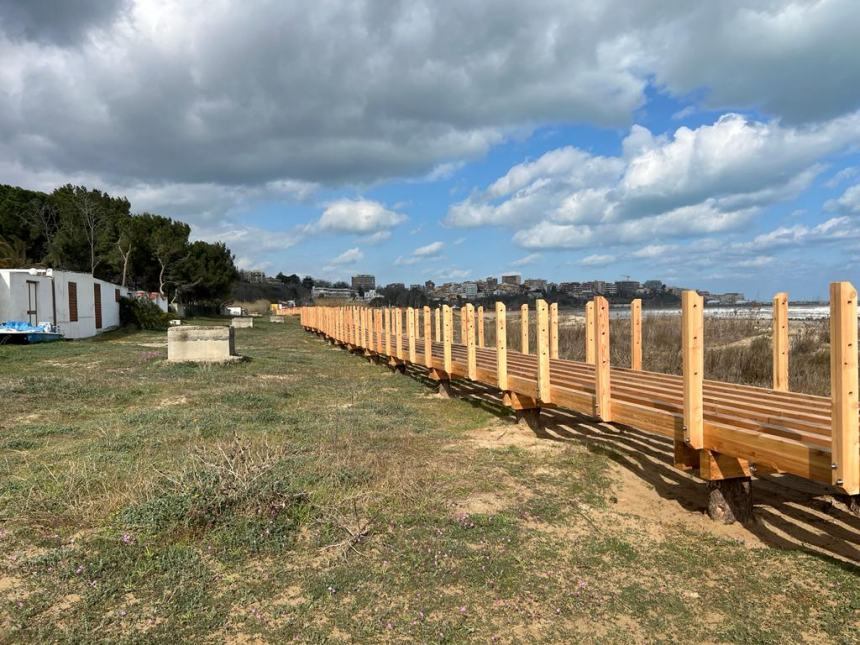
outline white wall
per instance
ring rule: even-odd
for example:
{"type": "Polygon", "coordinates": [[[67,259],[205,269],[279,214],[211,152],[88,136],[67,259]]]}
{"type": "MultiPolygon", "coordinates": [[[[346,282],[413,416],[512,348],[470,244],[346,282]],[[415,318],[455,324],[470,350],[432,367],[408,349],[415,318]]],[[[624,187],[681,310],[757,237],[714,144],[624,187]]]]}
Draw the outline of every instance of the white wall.
{"type": "Polygon", "coordinates": [[[16,320],[27,321],[28,297],[27,280],[37,282],[38,322],[54,322],[54,303],[56,307],[56,322],[60,332],[67,338],[73,339],[90,337],[119,325],[119,304],[116,300],[115,290],[120,289],[121,295],[126,295],[129,291],[111,283],[93,278],[90,274],[64,271],[53,271],[53,278],[43,275],[32,276],[25,270],[1,270],[0,275],[0,320],[16,320]],[[78,322],[70,321],[68,287],[69,281],[77,284],[77,300],[78,322]],[[95,324],[94,283],[101,284],[102,328],[97,330],[95,324]]]}

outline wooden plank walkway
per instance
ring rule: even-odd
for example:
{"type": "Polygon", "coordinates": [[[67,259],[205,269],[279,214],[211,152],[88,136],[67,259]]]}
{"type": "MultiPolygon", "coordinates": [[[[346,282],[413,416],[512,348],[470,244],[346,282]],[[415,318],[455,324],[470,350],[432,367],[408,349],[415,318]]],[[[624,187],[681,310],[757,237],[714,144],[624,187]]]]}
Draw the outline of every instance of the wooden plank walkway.
{"type": "MultiPolygon", "coordinates": [[[[335,343],[395,365],[413,364],[428,370],[432,378],[442,381],[460,377],[497,388],[520,408],[559,407],[674,439],[677,468],[698,470],[701,478],[711,481],[750,476],[754,472],[783,472],[831,485],[849,496],[860,493],[860,414],[857,403],[857,358],[856,291],[843,294],[854,306],[836,314],[839,320],[853,316],[853,339],[850,324],[842,326],[845,346],[853,351],[853,367],[844,352],[834,351],[832,374],[849,380],[847,387],[836,386],[832,398],[702,379],[701,299],[694,291],[684,304],[684,376],[671,375],[609,365],[607,301],[599,297],[590,309],[588,343],[594,344],[587,363],[557,358],[557,314],[539,300],[536,308],[537,346],[528,354],[508,349],[503,306],[497,304],[497,347],[483,347],[483,309],[478,310],[479,329],[476,336],[473,307],[463,307],[460,334],[466,344],[453,344],[453,316],[449,306],[435,312],[420,310],[302,307],[301,318],[304,328],[320,333],[335,343]],[[837,401],[845,412],[835,419],[831,412],[837,401]],[[841,375],[848,369],[854,369],[854,381],[841,375]]],[[[780,388],[787,388],[780,356],[787,356],[783,335],[773,354],[780,388]]],[[[788,297],[779,293],[773,307],[784,307],[788,297]]],[[[632,327],[642,332],[638,314],[632,327]]],[[[774,325],[785,325],[784,317],[775,317],[774,325]]]]}

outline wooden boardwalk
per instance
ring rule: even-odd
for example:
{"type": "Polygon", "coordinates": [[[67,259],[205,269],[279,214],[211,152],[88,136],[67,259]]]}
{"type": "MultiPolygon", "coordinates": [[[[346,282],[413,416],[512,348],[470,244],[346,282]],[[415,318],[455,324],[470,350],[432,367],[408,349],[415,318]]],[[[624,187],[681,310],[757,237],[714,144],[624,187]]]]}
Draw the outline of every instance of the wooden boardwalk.
{"type": "Polygon", "coordinates": [[[385,361],[394,366],[412,364],[423,367],[444,386],[450,379],[465,378],[500,390],[506,403],[520,412],[555,406],[674,439],[676,468],[698,471],[700,478],[714,482],[748,477],[757,472],[784,472],[833,486],[841,493],[854,496],[860,493],[860,415],[857,400],[857,320],[856,291],[847,282],[831,285],[831,398],[787,391],[787,296],[779,293],[774,301],[774,390],[703,379],[702,299],[694,292],[685,292],[682,303],[682,344],[684,375],[678,376],[641,370],[641,322],[638,302],[632,306],[632,368],[609,366],[608,302],[599,296],[587,309],[587,361],[558,359],[557,309],[540,300],[536,304],[537,347],[530,353],[527,338],[520,339],[520,348],[529,353],[508,349],[505,306],[496,304],[496,347],[485,347],[483,311],[466,304],[460,316],[460,345],[453,342],[453,311],[447,306],[434,310],[305,307],[301,312],[302,325],[349,349],[385,361]]]}

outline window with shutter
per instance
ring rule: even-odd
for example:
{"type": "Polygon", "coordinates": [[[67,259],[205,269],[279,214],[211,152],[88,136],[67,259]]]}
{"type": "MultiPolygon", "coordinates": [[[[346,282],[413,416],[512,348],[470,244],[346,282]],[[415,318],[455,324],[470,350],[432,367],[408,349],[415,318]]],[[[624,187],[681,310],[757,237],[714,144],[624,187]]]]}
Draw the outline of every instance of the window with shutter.
{"type": "Polygon", "coordinates": [[[68,289],[69,313],[69,322],[78,322],[78,311],[77,288],[77,284],[74,282],[68,282],[68,289]]]}
{"type": "Polygon", "coordinates": [[[94,302],[95,324],[96,329],[102,329],[102,314],[101,291],[100,284],[96,283],[94,285],[94,302]]]}

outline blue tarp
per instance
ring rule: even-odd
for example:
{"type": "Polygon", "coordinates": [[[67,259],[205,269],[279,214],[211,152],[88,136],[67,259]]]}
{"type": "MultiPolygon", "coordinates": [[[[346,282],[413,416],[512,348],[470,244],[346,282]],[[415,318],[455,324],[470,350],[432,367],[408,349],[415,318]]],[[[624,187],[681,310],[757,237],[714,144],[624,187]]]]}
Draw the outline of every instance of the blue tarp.
{"type": "Polygon", "coordinates": [[[6,321],[4,322],[0,322],[0,332],[5,331],[28,332],[44,332],[51,333],[50,324],[37,325],[33,325],[29,323],[21,321],[6,321]]]}

